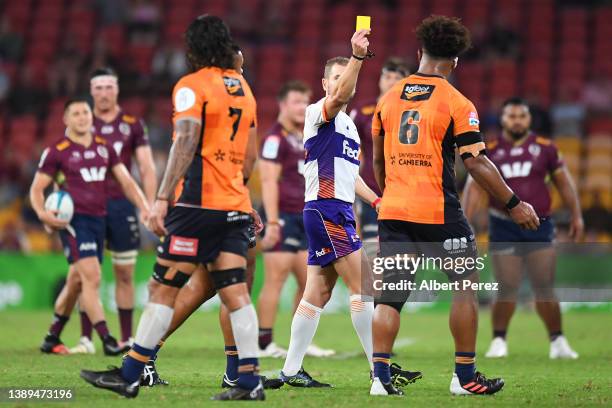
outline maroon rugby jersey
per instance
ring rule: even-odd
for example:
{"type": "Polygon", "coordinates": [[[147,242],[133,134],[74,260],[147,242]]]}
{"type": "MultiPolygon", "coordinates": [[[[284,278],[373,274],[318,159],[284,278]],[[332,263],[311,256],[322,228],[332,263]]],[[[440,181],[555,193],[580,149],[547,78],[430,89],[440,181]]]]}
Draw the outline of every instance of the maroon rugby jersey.
{"type": "Polygon", "coordinates": [[[379,196],[382,196],[374,175],[373,160],[372,120],[376,105],[376,101],[373,102],[365,104],[351,111],[350,115],[356,126],[361,142],[361,158],[360,175],[368,186],[379,196]]]}
{"type": "Polygon", "coordinates": [[[260,159],[267,160],[280,164],[282,168],[279,183],[279,211],[289,213],[301,213],[304,207],[305,185],[305,180],[303,175],[305,154],[302,138],[286,131],[278,121],[268,132],[264,137],[261,144],[261,150],[260,159]]]}
{"type": "Polygon", "coordinates": [[[107,186],[107,179],[112,178],[111,169],[121,162],[113,149],[109,148],[105,139],[94,135],[91,145],[87,147],[73,142],[65,137],[43,151],[39,164],[38,171],[49,175],[59,184],[61,188],[69,193],[74,203],[75,213],[97,216],[104,216],[106,212],[107,186]]]}
{"type": "MultiPolygon", "coordinates": [[[[114,120],[110,122],[105,122],[101,119],[94,116],[94,134],[104,137],[107,141],[109,147],[112,147],[128,170],[131,171],[132,163],[132,159],[137,147],[149,144],[146,126],[143,121],[133,116],[126,114],[121,110],[114,120]]],[[[107,181],[108,185],[108,198],[113,199],[126,198],[120,186],[114,177],[109,177],[107,181]]]]}
{"type": "MultiPolygon", "coordinates": [[[[548,184],[549,176],[556,170],[563,166],[563,161],[557,148],[550,139],[539,137],[534,134],[529,134],[526,138],[516,143],[501,136],[487,144],[488,156],[498,168],[502,176],[511,189],[515,192],[520,199],[531,204],[539,217],[550,216],[551,197],[548,184]]],[[[492,199],[489,206],[504,211],[504,204],[492,199]]]]}

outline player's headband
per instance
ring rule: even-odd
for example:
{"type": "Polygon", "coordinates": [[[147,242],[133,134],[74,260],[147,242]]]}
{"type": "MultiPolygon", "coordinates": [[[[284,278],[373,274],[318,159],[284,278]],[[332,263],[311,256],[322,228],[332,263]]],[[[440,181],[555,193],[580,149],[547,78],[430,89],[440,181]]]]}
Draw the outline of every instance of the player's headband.
{"type": "Polygon", "coordinates": [[[117,77],[112,75],[104,74],[105,75],[100,75],[96,76],[91,79],[91,85],[95,86],[100,85],[118,85],[118,79],[117,77]]]}

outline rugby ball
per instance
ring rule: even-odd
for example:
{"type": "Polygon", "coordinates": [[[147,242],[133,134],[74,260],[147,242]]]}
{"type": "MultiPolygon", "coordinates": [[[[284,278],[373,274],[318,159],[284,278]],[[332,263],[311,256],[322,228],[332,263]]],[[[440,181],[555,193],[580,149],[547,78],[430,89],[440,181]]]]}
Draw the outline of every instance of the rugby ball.
{"type": "Polygon", "coordinates": [[[45,202],[45,210],[52,211],[56,212],[56,217],[62,220],[68,221],[68,222],[72,219],[74,211],[74,204],[72,199],[70,195],[65,191],[60,190],[52,193],[48,196],[45,202]]]}

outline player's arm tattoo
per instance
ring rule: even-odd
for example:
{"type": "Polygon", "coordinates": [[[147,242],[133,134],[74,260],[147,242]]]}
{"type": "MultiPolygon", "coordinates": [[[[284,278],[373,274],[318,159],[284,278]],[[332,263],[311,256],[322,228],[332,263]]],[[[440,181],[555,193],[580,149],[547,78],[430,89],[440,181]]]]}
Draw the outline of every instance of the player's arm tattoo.
{"type": "Polygon", "coordinates": [[[200,141],[201,135],[201,125],[198,121],[187,119],[177,121],[175,128],[176,136],[171,147],[167,164],[160,186],[158,193],[158,198],[166,199],[170,199],[176,186],[191,164],[200,141]]]}

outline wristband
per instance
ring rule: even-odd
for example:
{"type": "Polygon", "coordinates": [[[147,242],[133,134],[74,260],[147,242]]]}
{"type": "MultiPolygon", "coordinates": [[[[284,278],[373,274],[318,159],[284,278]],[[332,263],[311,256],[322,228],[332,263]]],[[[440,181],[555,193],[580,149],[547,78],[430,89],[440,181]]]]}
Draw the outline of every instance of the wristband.
{"type": "Polygon", "coordinates": [[[513,194],[513,195],[509,201],[505,204],[505,208],[508,210],[510,210],[517,206],[521,201],[516,194],[513,194]]]}
{"type": "Polygon", "coordinates": [[[352,54],[352,57],[356,59],[356,60],[363,61],[366,57],[368,55],[361,57],[357,56],[354,54],[352,54]]]}
{"type": "Polygon", "coordinates": [[[272,225],[281,227],[280,226],[280,222],[278,221],[269,221],[265,224],[268,225],[272,225]]]}
{"type": "Polygon", "coordinates": [[[380,203],[382,199],[379,197],[378,197],[371,203],[371,207],[373,208],[377,208],[375,207],[380,203]]]}
{"type": "Polygon", "coordinates": [[[165,198],[157,196],[156,199],[156,200],[163,201],[170,201],[169,198],[165,198]]]}

